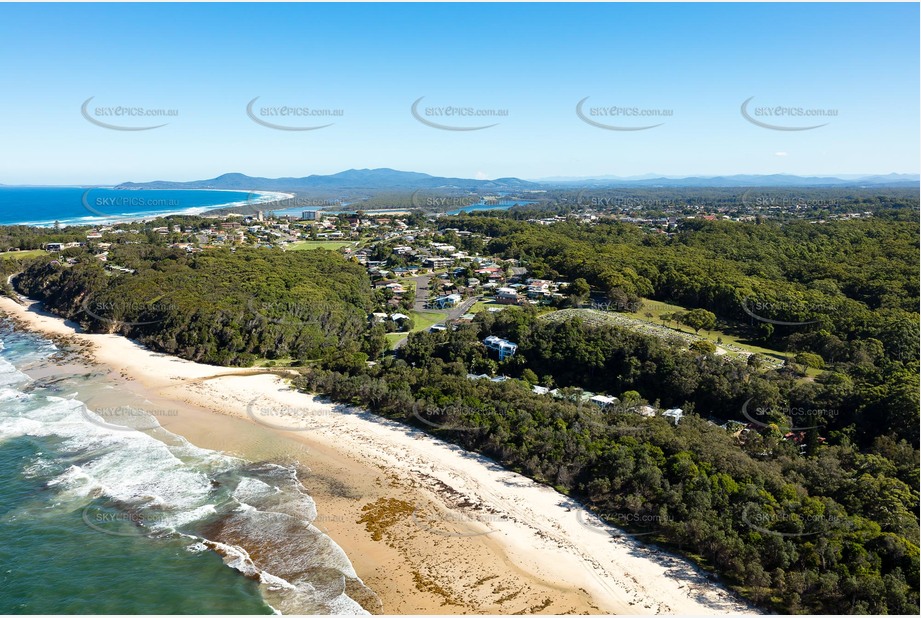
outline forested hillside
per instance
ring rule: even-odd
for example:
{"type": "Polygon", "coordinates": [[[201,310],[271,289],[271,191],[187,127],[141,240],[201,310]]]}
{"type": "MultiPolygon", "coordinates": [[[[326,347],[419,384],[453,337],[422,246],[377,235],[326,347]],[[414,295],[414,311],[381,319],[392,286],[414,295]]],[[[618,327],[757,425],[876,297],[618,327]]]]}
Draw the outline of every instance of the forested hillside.
{"type": "MultiPolygon", "coordinates": [[[[660,339],[608,326],[588,326],[578,319],[550,324],[525,311],[505,311],[497,317],[484,313],[472,324],[452,332],[414,333],[398,359],[388,359],[373,367],[340,359],[306,371],[301,387],[369,408],[484,454],[511,468],[583,500],[603,518],[649,542],[663,543],[714,569],[749,600],[785,613],[918,613],[918,456],[900,429],[872,416],[858,439],[854,426],[866,424],[854,402],[874,395],[855,392],[842,377],[811,385],[784,371],[758,369],[741,362],[663,344],[660,339]],[[538,380],[547,385],[602,387],[620,397],[621,403],[602,409],[582,400],[577,389],[561,389],[562,397],[532,394],[530,386],[538,380]],[[682,404],[689,413],[676,426],[661,416],[644,418],[635,409],[651,399],[682,404]],[[499,363],[480,342],[488,333],[516,337],[520,346],[517,355],[499,363]],[[791,410],[810,411],[803,444],[788,439],[791,410]],[[762,424],[750,424],[742,406],[751,397],[768,415],[762,424]],[[467,377],[482,371],[518,377],[501,383],[467,377]],[[711,415],[743,422],[725,429],[707,420],[711,415]]],[[[906,393],[905,406],[917,405],[917,361],[908,366],[882,358],[880,372],[913,371],[914,394],[906,393]]]]}
{"type": "Polygon", "coordinates": [[[622,311],[646,297],[712,311],[730,328],[747,327],[747,335],[772,349],[818,354],[817,365],[830,369],[824,380],[839,383],[844,391],[862,391],[858,427],[862,432],[882,424],[918,445],[918,417],[916,389],[919,348],[919,249],[917,215],[903,210],[892,210],[872,219],[824,223],[795,222],[791,224],[685,221],[673,237],[646,233],[632,225],[613,223],[588,226],[569,223],[544,226],[491,217],[464,217],[457,226],[490,235],[489,249],[525,262],[536,276],[574,280],[581,277],[622,311]]]}
{"type": "MultiPolygon", "coordinates": [[[[610,522],[683,553],[718,573],[742,595],[767,608],[784,613],[919,613],[919,247],[917,211],[905,207],[879,207],[867,218],[821,222],[760,220],[752,223],[683,218],[669,233],[611,220],[567,220],[546,225],[517,219],[522,213],[439,218],[437,240],[496,259],[514,259],[533,277],[572,282],[555,298],[493,312],[482,310],[470,324],[457,323],[440,332],[412,333],[399,351],[386,353],[383,324],[372,326],[368,313],[376,308],[365,268],[332,252],[239,247],[186,253],[148,230],[134,242],[113,243],[105,263],[83,246],[28,261],[17,281],[19,290],[94,332],[119,332],[162,352],[220,365],[246,365],[271,359],[293,360],[302,367],[298,386],[415,425],[578,498],[610,522]],[[581,305],[601,300],[613,311],[633,311],[649,300],[671,303],[713,319],[706,327],[788,355],[787,362],[766,363],[757,355],[720,354],[712,342],[702,345],[614,322],[588,319],[581,305]],[[501,362],[481,341],[490,334],[513,340],[518,352],[501,362]],[[655,409],[683,408],[681,421],[637,413],[648,403],[655,409]],[[603,410],[584,398],[584,390],[619,398],[603,410]]],[[[369,259],[398,264],[410,258],[392,254],[393,239],[372,244],[369,259]]],[[[9,230],[9,241],[26,248],[41,240],[38,232],[9,230]]],[[[8,262],[0,266],[9,275],[21,268],[8,262]]]]}
{"type": "Polygon", "coordinates": [[[249,365],[258,358],[313,359],[347,343],[360,341],[365,332],[371,299],[370,283],[363,268],[330,251],[288,252],[255,249],[211,250],[190,255],[181,250],[147,245],[116,245],[109,258],[124,270],[111,270],[91,255],[74,249],[76,263],[70,265],[49,257],[33,262],[17,280],[20,292],[43,301],[50,310],[77,321],[92,332],[116,332],[136,339],[153,349],[197,361],[222,365],[249,365]]]}

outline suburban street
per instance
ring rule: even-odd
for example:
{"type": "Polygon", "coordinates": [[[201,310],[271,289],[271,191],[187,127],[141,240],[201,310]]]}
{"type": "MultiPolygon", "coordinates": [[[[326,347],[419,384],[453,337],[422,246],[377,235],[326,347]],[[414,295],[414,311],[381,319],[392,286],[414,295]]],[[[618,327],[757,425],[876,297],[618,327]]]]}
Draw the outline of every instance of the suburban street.
{"type": "Polygon", "coordinates": [[[430,289],[429,285],[431,280],[434,276],[432,273],[427,275],[421,275],[412,278],[416,286],[416,290],[414,306],[414,311],[425,311],[426,309],[425,305],[428,300],[430,289]]]}
{"type": "MultiPolygon", "coordinates": [[[[426,314],[432,314],[437,312],[424,308],[429,296],[429,283],[434,275],[422,275],[413,278],[416,284],[416,296],[414,306],[414,311],[426,314]]],[[[480,298],[480,296],[475,296],[464,301],[458,305],[445,312],[447,314],[442,321],[444,322],[456,319],[467,313],[470,309],[480,298]]],[[[407,337],[403,337],[394,344],[394,349],[397,349],[405,345],[407,337]]]]}

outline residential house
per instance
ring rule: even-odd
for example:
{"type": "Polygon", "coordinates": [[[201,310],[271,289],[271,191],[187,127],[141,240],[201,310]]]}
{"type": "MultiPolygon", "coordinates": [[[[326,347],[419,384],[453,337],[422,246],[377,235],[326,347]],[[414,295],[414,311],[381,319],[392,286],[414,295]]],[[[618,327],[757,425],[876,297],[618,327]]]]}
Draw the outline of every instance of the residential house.
{"type": "Polygon", "coordinates": [[[505,359],[515,354],[518,346],[512,342],[492,335],[483,340],[485,346],[490,349],[498,352],[500,361],[505,359]]]}
{"type": "Polygon", "coordinates": [[[430,267],[433,269],[437,269],[449,267],[454,261],[453,258],[447,257],[428,257],[423,260],[423,265],[430,267]]]}
{"type": "Polygon", "coordinates": [[[652,406],[646,405],[637,406],[632,409],[632,411],[642,416],[647,417],[651,417],[655,416],[655,410],[652,406]]]}
{"type": "Polygon", "coordinates": [[[499,287],[496,292],[496,299],[499,304],[518,304],[519,300],[517,291],[515,289],[508,287],[499,287]]]}
{"type": "Polygon", "coordinates": [[[618,402],[618,398],[601,395],[595,395],[590,397],[590,401],[601,408],[605,408],[609,406],[618,402]]]}
{"type": "Polygon", "coordinates": [[[459,294],[448,294],[450,295],[442,296],[438,297],[432,301],[434,305],[441,309],[457,306],[456,305],[461,302],[462,298],[459,294]]]}
{"type": "Polygon", "coordinates": [[[680,420],[683,416],[683,410],[679,408],[666,409],[668,410],[663,412],[662,416],[671,419],[676,426],[680,420]]]}
{"type": "Polygon", "coordinates": [[[550,290],[551,282],[547,280],[529,279],[527,282],[527,296],[530,298],[539,298],[549,296],[550,290]]]}

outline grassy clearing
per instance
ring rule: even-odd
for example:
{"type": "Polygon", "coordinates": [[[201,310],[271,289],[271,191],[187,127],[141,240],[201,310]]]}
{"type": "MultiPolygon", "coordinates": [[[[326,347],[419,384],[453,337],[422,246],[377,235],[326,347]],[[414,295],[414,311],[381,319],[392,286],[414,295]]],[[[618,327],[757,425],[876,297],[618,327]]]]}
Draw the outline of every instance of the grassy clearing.
{"type": "Polygon", "coordinates": [[[287,250],[296,251],[323,249],[333,250],[336,251],[344,247],[356,246],[358,244],[353,241],[317,241],[309,240],[307,241],[301,241],[287,245],[287,250]]]}
{"type": "Polygon", "coordinates": [[[482,300],[478,301],[470,308],[469,313],[473,313],[475,314],[486,310],[490,308],[504,307],[507,305],[501,305],[491,299],[487,300],[482,300]]]}
{"type": "Polygon", "coordinates": [[[448,313],[439,311],[423,311],[419,312],[415,311],[411,311],[410,314],[414,321],[414,325],[413,332],[420,330],[425,330],[435,324],[442,322],[447,319],[448,313]]]}
{"type": "Polygon", "coordinates": [[[47,253],[43,250],[37,249],[39,250],[32,250],[8,252],[0,253],[0,259],[7,260],[19,260],[37,257],[47,253]]]}
{"type": "Polygon", "coordinates": [[[287,358],[275,359],[257,359],[254,363],[253,367],[265,368],[268,367],[290,367],[296,360],[292,358],[288,357],[287,358]]]}
{"type": "Polygon", "coordinates": [[[390,349],[394,349],[397,343],[403,338],[407,337],[407,333],[403,332],[394,332],[385,334],[385,337],[389,344],[390,349]]]}
{"type": "MultiPolygon", "coordinates": [[[[424,311],[420,312],[412,311],[409,314],[413,320],[414,326],[410,332],[416,332],[430,329],[432,325],[443,322],[447,319],[449,313],[434,311],[424,311]]],[[[409,335],[404,332],[395,332],[384,335],[390,344],[391,349],[395,348],[396,343],[409,335]]]]}
{"type": "MultiPolygon", "coordinates": [[[[497,308],[502,309],[520,310],[522,307],[515,305],[507,305],[496,302],[495,299],[490,297],[476,302],[467,312],[475,314],[484,311],[497,308]]],[[[544,307],[539,307],[537,312],[544,313],[555,309],[544,307]]]]}
{"type": "MultiPolygon", "coordinates": [[[[713,330],[708,332],[704,330],[696,335],[709,340],[716,344],[717,339],[721,339],[723,344],[734,346],[747,352],[760,354],[784,362],[788,356],[779,351],[757,345],[744,337],[720,330],[713,330]]],[[[661,316],[665,314],[690,310],[681,306],[654,300],[643,299],[643,306],[639,312],[625,312],[620,314],[634,319],[663,326],[661,316]]],[[[694,335],[694,331],[690,327],[669,322],[664,324],[669,329],[679,332],[694,335]]]]}

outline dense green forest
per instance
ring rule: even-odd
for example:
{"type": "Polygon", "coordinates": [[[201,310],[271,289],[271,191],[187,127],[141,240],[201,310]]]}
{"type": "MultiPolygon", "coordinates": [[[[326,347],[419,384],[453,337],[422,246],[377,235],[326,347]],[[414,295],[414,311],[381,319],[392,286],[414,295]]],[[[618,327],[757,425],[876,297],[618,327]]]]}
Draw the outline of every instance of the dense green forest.
{"type": "Polygon", "coordinates": [[[87,228],[73,227],[59,230],[18,225],[20,226],[0,226],[0,253],[14,249],[25,250],[40,249],[48,242],[65,243],[84,241],[87,228]]]}
{"type": "MultiPolygon", "coordinates": [[[[918,518],[918,237],[915,211],[884,209],[871,219],[817,223],[687,221],[671,238],[620,223],[535,225],[517,219],[518,215],[456,217],[442,224],[487,235],[485,251],[520,260],[534,276],[573,281],[582,278],[616,307],[625,309],[645,297],[714,311],[724,328],[739,330],[768,347],[807,354],[822,371],[812,378],[790,366],[770,369],[695,350],[610,325],[542,320],[528,310],[480,314],[473,325],[449,332],[412,335],[398,358],[367,368],[363,356],[346,350],[307,373],[302,387],[363,406],[434,432],[579,498],[615,523],[655,521],[652,537],[713,567],[748,598],[779,611],[798,613],[918,613],[918,518]],[[631,404],[607,410],[528,392],[531,384],[601,390],[631,404]],[[644,419],[630,410],[643,401],[692,411],[676,427],[660,418],[644,419]],[[518,354],[499,364],[478,341],[489,333],[510,338],[519,344],[518,354]],[[468,379],[467,372],[517,377],[502,384],[468,379]],[[726,419],[749,425],[744,432],[718,427],[726,419]],[[759,410],[757,424],[746,410],[759,410]]],[[[446,233],[445,240],[472,248],[484,240],[446,233]]]]}
{"type": "Polygon", "coordinates": [[[757,335],[774,349],[817,352],[831,361],[850,355],[845,342],[876,340],[883,343],[883,353],[908,359],[918,357],[919,249],[917,213],[897,210],[870,219],[832,222],[819,225],[805,221],[782,224],[774,222],[750,223],[686,220],[673,236],[646,233],[633,225],[611,222],[590,226],[566,222],[548,227],[495,217],[471,216],[452,219],[450,225],[491,236],[486,250],[525,262],[536,277],[569,279],[584,278],[596,291],[625,306],[641,297],[673,302],[687,307],[708,309],[729,322],[757,326],[757,335]]]}
{"type": "MultiPolygon", "coordinates": [[[[149,230],[112,246],[106,264],[81,247],[27,261],[16,283],[20,291],[95,332],[119,332],[154,349],[217,365],[247,365],[266,359],[294,359],[302,366],[298,386],[421,427],[577,498],[608,520],[686,555],[712,569],[747,598],[771,610],[793,613],[919,613],[919,246],[917,209],[889,198],[846,207],[872,211],[873,217],[823,222],[763,219],[748,223],[685,218],[671,235],[616,221],[528,223],[529,209],[439,219],[437,240],[521,263],[531,276],[574,282],[564,302],[578,307],[580,299],[602,300],[616,310],[635,309],[648,298],[715,313],[716,327],[801,360],[776,367],[751,356],[747,361],[602,321],[583,320],[578,310],[566,319],[550,319],[531,307],[479,313],[472,323],[442,332],[411,334],[404,348],[389,354],[384,325],[369,326],[368,313],[377,303],[364,268],[329,251],[287,252],[271,249],[210,249],[195,253],[169,248],[149,230]],[[489,334],[516,341],[518,352],[501,363],[480,341],[489,334]],[[635,413],[642,404],[683,408],[685,415],[678,423],[635,413]],[[582,389],[619,397],[619,403],[603,409],[583,400],[582,389]],[[558,389],[558,396],[531,392],[537,384],[558,389]],[[467,375],[509,376],[507,382],[492,382],[467,375]],[[460,237],[450,227],[478,233],[460,237]]],[[[31,248],[43,242],[70,240],[71,230],[3,230],[10,247],[31,248]]],[[[389,260],[392,241],[376,244],[370,258],[389,260]]],[[[0,259],[4,278],[23,267],[0,259]]]]}
{"type": "Polygon", "coordinates": [[[49,309],[69,319],[76,320],[92,332],[115,332],[134,338],[153,349],[196,361],[222,365],[250,365],[258,358],[316,359],[342,342],[363,339],[372,297],[366,270],[330,251],[290,252],[262,249],[211,250],[191,255],[182,250],[140,244],[114,246],[109,260],[135,272],[109,271],[98,259],[78,249],[68,250],[76,263],[66,264],[49,256],[32,262],[17,279],[18,289],[27,296],[43,300],[49,309]]]}
{"type": "MultiPolygon", "coordinates": [[[[900,208],[869,219],[817,224],[806,222],[756,224],[686,220],[672,237],[647,233],[632,225],[611,223],[588,226],[569,222],[545,227],[498,217],[464,217],[457,226],[489,235],[488,250],[522,260],[536,276],[573,279],[583,278],[621,310],[634,306],[641,296],[709,310],[721,318],[725,330],[738,330],[770,348],[817,355],[815,365],[827,370],[802,388],[836,393],[830,402],[843,411],[835,420],[862,446],[884,431],[918,446],[919,432],[918,375],[919,341],[919,251],[917,214],[900,208]]],[[[716,413],[738,409],[742,402],[719,386],[718,375],[708,368],[704,381],[689,380],[684,386],[657,394],[668,405],[690,400],[716,413]]],[[[565,384],[586,376],[590,382],[601,367],[590,367],[566,377],[565,384]]],[[[549,356],[540,353],[531,361],[544,365],[567,356],[554,352],[549,356]]],[[[611,369],[621,382],[631,369],[623,364],[611,369]]],[[[512,329],[502,332],[527,343],[529,334],[512,329]]],[[[761,394],[766,405],[776,400],[776,394],[761,394]]],[[[814,396],[807,393],[797,397],[806,400],[814,396]]]]}
{"type": "MultiPolygon", "coordinates": [[[[717,211],[730,216],[763,215],[776,219],[808,218],[814,220],[838,214],[880,210],[895,207],[918,200],[917,188],[803,187],[622,187],[604,186],[565,188],[551,188],[541,195],[541,199],[550,209],[560,212],[573,212],[590,208],[596,211],[629,214],[640,217],[685,216],[717,211]]],[[[530,209],[519,207],[512,217],[546,216],[546,209],[530,209]]]]}
{"type": "MultiPolygon", "coordinates": [[[[540,376],[552,376],[553,384],[621,394],[632,389],[666,407],[678,406],[720,419],[746,421],[742,407],[769,410],[827,411],[793,424],[815,428],[807,437],[807,448],[813,450],[820,435],[868,446],[880,436],[907,440],[917,447],[918,418],[918,363],[888,357],[879,350],[869,350],[856,362],[842,362],[832,365],[815,379],[803,379],[791,367],[769,372],[760,368],[755,357],[750,357],[748,363],[734,362],[727,357],[684,350],[657,337],[603,325],[583,325],[578,317],[561,323],[529,318],[525,311],[483,315],[480,320],[489,333],[509,338],[519,344],[519,353],[505,364],[505,372],[526,367],[540,376]]],[[[764,422],[786,423],[785,418],[766,418],[764,422]]]]}
{"type": "Polygon", "coordinates": [[[300,381],[301,388],[366,407],[389,417],[414,424],[578,498],[613,523],[646,522],[636,530],[713,568],[747,598],[779,611],[797,613],[918,613],[918,452],[883,421],[871,423],[860,444],[854,438],[848,389],[838,382],[811,385],[781,371],[763,371],[740,362],[671,347],[656,338],[606,326],[587,326],[578,320],[549,324],[527,311],[506,311],[495,316],[481,313],[474,324],[447,332],[413,334],[397,359],[388,359],[372,367],[345,350],[322,367],[310,367],[300,381]],[[529,386],[537,380],[549,385],[579,384],[605,388],[626,403],[603,410],[581,401],[576,390],[561,389],[573,399],[532,394],[529,386]],[[748,397],[757,397],[759,409],[771,409],[775,416],[742,437],[701,417],[709,413],[745,421],[741,406],[748,397]],[[661,417],[645,418],[630,410],[643,401],[641,394],[683,404],[699,413],[686,416],[675,426],[661,417]],[[803,448],[783,437],[791,422],[783,413],[792,409],[815,410],[815,424],[803,448]],[[519,353],[499,364],[479,342],[487,333],[518,336],[519,353]],[[519,377],[502,383],[470,379],[466,373],[485,371],[519,377]],[[841,416],[820,413],[838,409],[848,412],[841,416]]]}

